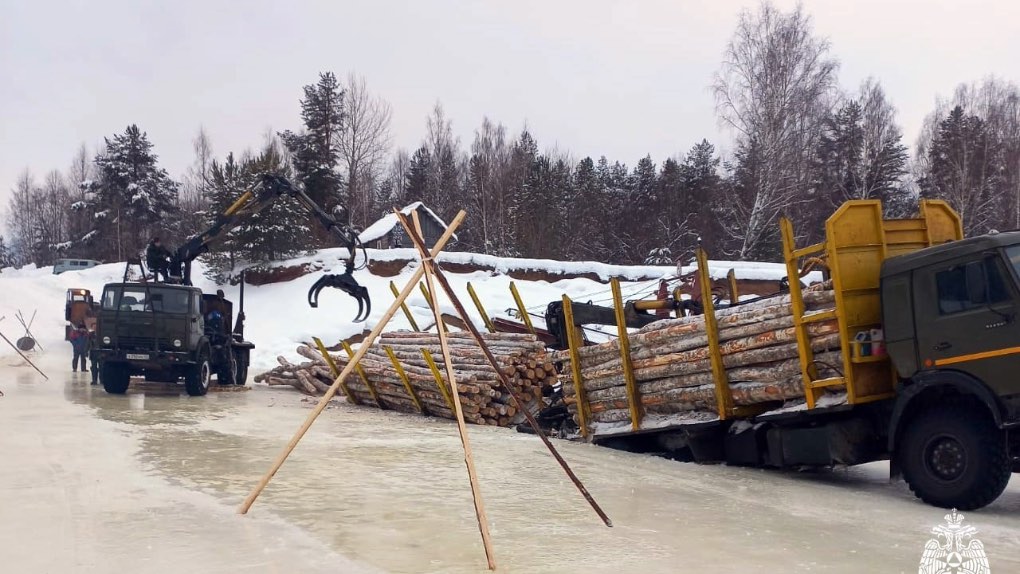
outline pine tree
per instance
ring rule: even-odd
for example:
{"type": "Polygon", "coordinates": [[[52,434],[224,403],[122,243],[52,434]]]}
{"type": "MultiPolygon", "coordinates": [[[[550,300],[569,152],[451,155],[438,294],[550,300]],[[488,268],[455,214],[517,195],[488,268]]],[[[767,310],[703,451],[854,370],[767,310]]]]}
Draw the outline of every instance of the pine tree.
{"type": "MultiPolygon", "coordinates": [[[[247,266],[291,257],[298,254],[308,247],[311,231],[307,212],[292,198],[279,196],[269,208],[252,216],[217,241],[206,258],[210,278],[220,283],[228,281],[235,270],[247,266]]],[[[239,163],[231,152],[224,163],[212,162],[212,189],[210,194],[211,214],[221,214],[244,193],[259,181],[263,174],[269,173],[289,177],[289,172],[280,148],[271,140],[256,157],[246,153],[239,163]]],[[[207,225],[215,224],[216,215],[209,215],[207,225]]]]}
{"type": "Polygon", "coordinates": [[[344,118],[343,92],[333,72],[320,73],[317,84],[303,87],[304,97],[300,100],[304,132],[296,134],[288,130],[279,134],[290,156],[297,180],[312,199],[329,211],[338,205],[347,205],[348,200],[339,169],[341,153],[340,149],[344,118]]]}
{"type": "Polygon", "coordinates": [[[568,258],[578,260],[605,260],[605,229],[603,225],[608,217],[605,212],[606,198],[606,188],[598,177],[594,162],[589,156],[578,163],[573,175],[572,189],[565,203],[566,216],[565,227],[565,254],[568,258]]]}
{"type": "Polygon", "coordinates": [[[416,201],[424,201],[428,192],[429,181],[432,159],[429,151],[424,145],[415,151],[410,161],[408,170],[406,175],[405,196],[403,200],[409,203],[416,201]]]}
{"type": "Polygon", "coordinates": [[[712,209],[720,199],[722,194],[722,179],[719,174],[720,159],[715,153],[715,147],[705,139],[691,148],[679,168],[683,191],[683,204],[686,208],[683,218],[688,223],[677,228],[673,249],[674,253],[682,258],[693,258],[695,243],[700,240],[703,246],[711,253],[722,250],[719,245],[722,232],[712,209]]]}
{"type": "Polygon", "coordinates": [[[929,172],[919,180],[922,197],[946,199],[962,217],[965,235],[987,232],[994,218],[998,187],[1001,182],[999,172],[996,168],[999,150],[995,142],[990,138],[984,120],[974,115],[966,115],[962,106],[956,106],[941,123],[928,151],[929,172]]]}
{"type": "Polygon", "coordinates": [[[125,132],[106,139],[106,151],[95,159],[98,179],[86,184],[86,205],[94,214],[95,227],[80,240],[96,247],[98,253],[120,261],[130,254],[137,253],[147,241],[149,236],[162,232],[172,238],[177,234],[180,220],[177,205],[178,184],[171,179],[165,169],[159,167],[146,133],[142,132],[136,125],[130,125],[125,132]]]}

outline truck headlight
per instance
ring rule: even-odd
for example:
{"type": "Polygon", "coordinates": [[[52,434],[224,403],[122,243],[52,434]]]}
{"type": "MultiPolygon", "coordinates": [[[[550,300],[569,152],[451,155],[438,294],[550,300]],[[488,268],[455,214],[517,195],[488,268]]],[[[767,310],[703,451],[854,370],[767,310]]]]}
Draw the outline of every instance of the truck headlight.
{"type": "Polygon", "coordinates": [[[111,340],[109,336],[104,336],[102,340],[103,344],[108,345],[111,343],[111,340]]]}
{"type": "Polygon", "coordinates": [[[173,340],[173,346],[177,348],[179,348],[182,346],[182,342],[180,339],[177,339],[173,340]]]}

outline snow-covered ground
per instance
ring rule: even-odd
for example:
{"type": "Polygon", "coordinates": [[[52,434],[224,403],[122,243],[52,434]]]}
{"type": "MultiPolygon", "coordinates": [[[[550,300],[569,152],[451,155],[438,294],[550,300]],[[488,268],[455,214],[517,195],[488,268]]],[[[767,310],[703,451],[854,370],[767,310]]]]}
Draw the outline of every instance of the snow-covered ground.
{"type": "MultiPolygon", "coordinates": [[[[356,271],[355,278],[371,292],[373,310],[366,323],[351,323],[357,312],[357,302],[338,290],[326,289],[320,295],[318,309],[307,305],[307,291],[324,272],[343,270],[344,249],[330,249],[280,263],[287,266],[310,262],[323,269],[289,282],[245,287],[246,337],[256,345],[251,368],[253,374],[276,366],[276,355],[296,357],[295,346],[316,336],[330,343],[373,327],[393,301],[389,281],[402,288],[415,270],[416,263],[409,264],[397,277],[377,277],[366,270],[356,271]]],[[[70,348],[63,340],[65,292],[69,288],[89,288],[98,299],[105,283],[122,280],[125,265],[118,263],[54,275],[51,268],[3,269],[0,273],[0,316],[8,317],[0,324],[0,331],[13,340],[24,334],[14,318],[19,309],[26,317],[38,312],[32,330],[44,348],[70,348]]],[[[470,281],[491,316],[508,316],[515,305],[509,289],[509,271],[542,270],[565,274],[594,274],[600,277],[642,277],[646,280],[623,283],[624,298],[639,298],[653,293],[658,279],[677,276],[677,267],[628,267],[589,262],[561,262],[546,260],[499,258],[485,255],[452,252],[441,255],[440,262],[474,263],[497,270],[492,272],[449,273],[450,282],[478,325],[482,322],[468,296],[466,284],[470,281]]],[[[583,277],[555,282],[515,280],[525,304],[533,314],[543,315],[547,304],[565,294],[578,301],[611,302],[609,286],[583,277]]],[[[710,262],[710,274],[723,278],[732,267],[739,278],[776,280],[785,275],[785,268],[779,264],[739,262],[710,262]]],[[[420,327],[433,324],[432,315],[420,290],[414,289],[407,303],[420,327]]],[[[371,260],[406,260],[415,257],[412,249],[368,250],[371,260]]],[[[194,265],[193,278],[197,286],[209,293],[218,288],[203,275],[204,267],[200,261],[194,265]]],[[[389,324],[390,330],[411,328],[401,312],[389,324]]],[[[222,286],[229,299],[237,302],[238,286],[222,286]]],[[[439,304],[443,312],[457,314],[447,299],[441,295],[439,304]]],[[[0,348],[0,356],[13,353],[9,348],[0,348]]],[[[542,320],[532,317],[541,326],[542,320]]]]}
{"type": "MultiPolygon", "coordinates": [[[[0,354],[0,506],[0,553],[3,572],[310,572],[481,573],[485,565],[455,426],[449,422],[337,403],[325,411],[246,517],[234,514],[237,507],[307,415],[311,403],[293,390],[257,385],[247,392],[213,393],[201,398],[136,391],[117,397],[87,384],[87,373],[69,374],[70,348],[62,339],[65,288],[99,289],[122,276],[122,265],[105,266],[54,276],[49,269],[3,270],[0,330],[12,339],[22,335],[13,313],[39,311],[33,329],[44,349],[31,355],[52,378],[46,382],[6,348],[0,354]]],[[[471,426],[469,431],[501,572],[647,572],[913,572],[945,511],[916,502],[902,482],[889,483],[884,462],[831,472],[791,473],[683,463],[563,441],[555,444],[615,524],[604,528],[535,437],[500,428],[471,426]]],[[[248,336],[257,344],[256,368],[272,366],[278,353],[293,356],[294,345],[313,334],[331,341],[364,328],[350,323],[357,305],[340,292],[322,294],[320,309],[307,308],[306,292],[319,273],[298,280],[247,289],[248,336]]],[[[966,515],[997,573],[1020,571],[1020,486],[1015,479],[996,503],[966,515]]],[[[538,311],[565,292],[579,300],[608,300],[608,287],[589,279],[518,283],[527,304],[538,311]]],[[[512,306],[506,274],[450,274],[460,295],[470,279],[494,315],[512,306]]],[[[376,299],[369,327],[392,301],[387,279],[360,271],[358,277],[376,299]]],[[[421,325],[431,317],[417,289],[410,303],[421,325]]],[[[627,294],[654,288],[655,280],[625,285],[627,294]]],[[[400,285],[413,270],[405,269],[395,280],[400,285]]],[[[407,326],[399,313],[392,327],[407,326]]]]}
{"type": "MultiPolygon", "coordinates": [[[[235,510],[310,411],[310,403],[293,390],[258,386],[245,393],[213,393],[201,398],[145,392],[115,397],[87,384],[87,375],[67,373],[64,353],[49,351],[36,355],[52,380],[45,382],[26,366],[0,366],[0,451],[0,571],[15,573],[165,573],[185,571],[207,574],[302,572],[361,573],[373,568],[392,573],[481,574],[486,569],[455,424],[447,421],[338,404],[326,410],[245,517],[235,510]]],[[[902,482],[888,483],[886,463],[833,471],[801,473],[691,464],[557,440],[555,445],[615,524],[605,528],[536,438],[503,428],[470,426],[469,430],[500,572],[538,574],[639,572],[643,574],[781,572],[810,573],[916,572],[927,541],[947,511],[918,503],[902,482]]],[[[1016,479],[996,502],[981,511],[963,513],[985,548],[993,572],[1020,572],[1020,485],[1016,479]]]]}

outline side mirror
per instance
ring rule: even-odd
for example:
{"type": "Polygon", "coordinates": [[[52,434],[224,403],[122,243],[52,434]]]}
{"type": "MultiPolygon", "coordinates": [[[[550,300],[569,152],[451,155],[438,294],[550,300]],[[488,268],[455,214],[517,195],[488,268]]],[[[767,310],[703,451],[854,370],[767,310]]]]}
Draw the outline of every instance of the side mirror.
{"type": "Polygon", "coordinates": [[[983,260],[966,264],[965,269],[965,276],[967,295],[969,302],[976,305],[983,305],[987,303],[988,299],[988,287],[987,278],[985,272],[985,266],[983,260]]]}

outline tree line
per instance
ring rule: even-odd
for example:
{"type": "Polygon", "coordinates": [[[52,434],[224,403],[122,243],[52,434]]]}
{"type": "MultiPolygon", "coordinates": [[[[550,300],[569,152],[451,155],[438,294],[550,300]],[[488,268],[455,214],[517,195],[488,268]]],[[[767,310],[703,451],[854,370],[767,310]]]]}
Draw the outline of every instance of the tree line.
{"type": "MultiPolygon", "coordinates": [[[[341,80],[328,71],[302,90],[300,129],[266,133],[257,148],[217,157],[204,129],[194,138],[194,164],[176,180],[161,168],[145,132],[133,125],[110,137],[95,154],[81,147],[66,171],[53,170],[38,180],[27,170],[15,184],[7,212],[9,242],[0,241],[2,264],[49,264],[60,256],[119,261],[139,250],[155,234],[174,245],[204,228],[267,170],[289,176],[335,216],[362,229],[392,208],[421,200],[448,221],[461,208],[469,212],[456,249],[500,255],[622,263],[672,264],[689,258],[699,242],[715,257],[776,261],[781,255],[777,219],[789,215],[805,242],[820,239],[825,218],[844,200],[878,198],[890,216],[911,216],[919,198],[945,198],[962,214],[967,234],[1020,227],[1020,91],[1014,83],[994,78],[961,85],[930,112],[912,150],[904,143],[895,108],[876,79],[868,79],[855,89],[845,91],[838,83],[839,64],[827,40],[815,34],[810,17],[799,7],[785,12],[767,3],[741,14],[711,85],[718,119],[732,135],[725,157],[709,140],[700,141],[681,154],[656,161],[649,154],[631,166],[604,156],[576,158],[568,150],[543,150],[536,135],[484,118],[468,145],[458,139],[440,103],[428,116],[421,145],[415,150],[393,149],[390,130],[391,107],[354,74],[341,80]]],[[[306,250],[331,245],[330,239],[291,201],[284,200],[225,237],[209,257],[216,277],[222,279],[244,266],[289,257],[306,250]]]]}

